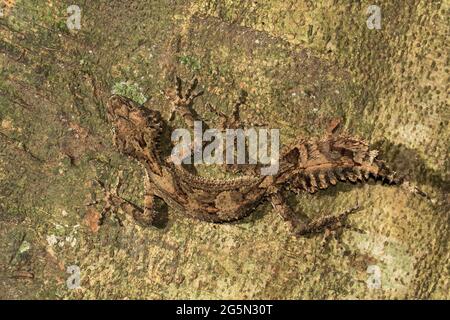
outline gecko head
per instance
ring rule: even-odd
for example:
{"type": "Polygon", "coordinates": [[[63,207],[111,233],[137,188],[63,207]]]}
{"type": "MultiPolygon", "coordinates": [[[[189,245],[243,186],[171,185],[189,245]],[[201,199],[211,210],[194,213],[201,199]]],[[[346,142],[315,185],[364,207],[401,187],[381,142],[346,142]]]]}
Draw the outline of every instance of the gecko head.
{"type": "Polygon", "coordinates": [[[146,149],[154,148],[162,131],[162,118],[158,111],[149,109],[142,106],[130,99],[119,95],[112,95],[108,101],[107,106],[107,110],[108,120],[112,123],[115,134],[115,142],[120,151],[125,154],[133,156],[142,155],[146,149]]]}
{"type": "Polygon", "coordinates": [[[148,127],[157,129],[161,127],[162,118],[160,112],[145,107],[130,99],[123,96],[118,95],[114,95],[109,98],[107,105],[107,109],[109,120],[113,122],[113,123],[120,122],[123,120],[127,122],[130,127],[134,126],[140,128],[148,127]]]}

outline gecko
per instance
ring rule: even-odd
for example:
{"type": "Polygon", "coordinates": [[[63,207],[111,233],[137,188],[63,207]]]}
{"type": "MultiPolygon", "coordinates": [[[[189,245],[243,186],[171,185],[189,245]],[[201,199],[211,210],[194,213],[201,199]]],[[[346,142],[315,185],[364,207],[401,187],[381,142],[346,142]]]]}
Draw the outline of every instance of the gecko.
{"type": "MultiPolygon", "coordinates": [[[[112,95],[107,102],[107,117],[113,128],[114,134],[114,144],[121,153],[140,163],[144,168],[144,204],[142,208],[122,198],[114,192],[108,192],[106,210],[110,210],[117,205],[127,211],[131,211],[134,218],[140,225],[151,226],[159,214],[154,202],[160,198],[170,207],[192,218],[211,223],[226,223],[242,219],[248,216],[264,201],[269,201],[274,209],[289,226],[295,236],[304,236],[342,227],[350,214],[360,209],[359,204],[341,213],[324,215],[315,219],[302,218],[287,204],[286,197],[288,192],[303,192],[314,193],[334,186],[339,182],[364,183],[370,178],[380,180],[390,185],[403,185],[415,193],[423,194],[418,188],[410,186],[405,178],[401,177],[388,167],[379,157],[378,151],[372,148],[363,140],[345,133],[339,133],[340,121],[332,120],[323,138],[313,139],[298,138],[280,151],[279,170],[274,176],[264,176],[253,173],[234,178],[222,179],[209,178],[187,170],[184,166],[175,164],[162,154],[163,145],[162,138],[170,128],[169,123],[177,113],[189,128],[193,128],[195,118],[193,110],[194,100],[204,93],[196,90],[198,83],[197,79],[193,79],[183,93],[181,79],[177,77],[175,88],[164,92],[171,105],[171,113],[169,119],[164,119],[159,111],[120,95],[112,95]]],[[[241,95],[233,107],[232,117],[221,114],[223,127],[240,125],[239,108],[246,102],[245,95],[241,95]]]]}

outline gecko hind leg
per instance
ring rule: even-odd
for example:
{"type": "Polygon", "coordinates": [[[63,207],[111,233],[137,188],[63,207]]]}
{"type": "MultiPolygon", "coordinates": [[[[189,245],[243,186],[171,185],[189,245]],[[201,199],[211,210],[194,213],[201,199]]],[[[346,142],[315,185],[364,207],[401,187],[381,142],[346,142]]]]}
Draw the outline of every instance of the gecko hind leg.
{"type": "Polygon", "coordinates": [[[272,205],[285,221],[289,223],[292,231],[297,237],[306,236],[319,233],[332,231],[346,226],[346,222],[349,215],[360,209],[358,204],[351,208],[341,213],[334,215],[329,215],[308,221],[299,218],[286,202],[281,192],[279,191],[271,195],[271,201],[272,205]]]}
{"type": "Polygon", "coordinates": [[[350,214],[354,213],[360,209],[359,203],[354,206],[338,214],[332,214],[328,215],[315,219],[304,225],[299,228],[296,232],[296,236],[304,236],[309,234],[320,233],[324,231],[324,230],[328,230],[333,231],[347,226],[347,219],[350,214]]]}

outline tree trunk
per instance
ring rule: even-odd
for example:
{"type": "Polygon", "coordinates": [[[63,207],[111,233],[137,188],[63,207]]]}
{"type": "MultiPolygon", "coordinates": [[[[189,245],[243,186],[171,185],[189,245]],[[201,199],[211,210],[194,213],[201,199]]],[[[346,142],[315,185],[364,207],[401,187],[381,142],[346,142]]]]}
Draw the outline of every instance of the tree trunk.
{"type": "MultiPolygon", "coordinates": [[[[449,228],[448,179],[449,175],[448,38],[448,3],[439,1],[378,1],[378,7],[369,7],[372,2],[310,1],[117,1],[100,1],[80,3],[79,30],[77,26],[77,7],[68,9],[70,2],[20,1],[3,9],[0,24],[1,41],[0,122],[0,298],[180,298],[289,299],[388,298],[449,299],[449,228]],[[330,237],[293,238],[287,225],[264,203],[249,217],[237,223],[217,225],[192,220],[172,210],[158,228],[142,228],[121,212],[112,213],[99,226],[103,191],[97,180],[110,187],[121,173],[125,182],[119,191],[122,197],[143,205],[143,172],[136,162],[120,154],[113,146],[111,128],[105,117],[105,101],[113,91],[143,102],[168,116],[168,105],[160,91],[171,87],[174,74],[186,79],[196,75],[206,93],[194,107],[213,128],[220,120],[203,105],[208,101],[227,114],[242,88],[248,92],[248,103],[241,109],[243,119],[279,129],[283,145],[300,136],[307,138],[321,137],[330,118],[342,117],[345,129],[374,144],[388,164],[431,196],[434,202],[392,186],[372,181],[363,185],[343,184],[315,194],[292,195],[288,200],[298,213],[312,218],[343,211],[359,203],[363,209],[349,218],[350,227],[330,237]]],[[[223,175],[207,166],[198,170],[204,175],[223,175]]]]}

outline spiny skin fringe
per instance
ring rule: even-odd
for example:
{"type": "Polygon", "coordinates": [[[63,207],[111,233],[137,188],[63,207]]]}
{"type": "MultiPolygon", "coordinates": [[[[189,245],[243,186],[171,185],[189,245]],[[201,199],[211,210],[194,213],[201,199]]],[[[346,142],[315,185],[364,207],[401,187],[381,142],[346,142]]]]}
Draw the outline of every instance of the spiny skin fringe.
{"type": "Polygon", "coordinates": [[[359,182],[363,183],[371,177],[385,181],[391,184],[400,184],[405,180],[397,176],[396,173],[388,168],[383,161],[376,159],[378,152],[375,150],[369,150],[368,144],[364,141],[344,135],[346,136],[334,136],[330,138],[316,141],[317,142],[301,140],[289,148],[285,148],[281,161],[284,162],[281,167],[285,168],[285,172],[281,174],[280,183],[287,183],[293,190],[302,190],[312,193],[328,188],[337,184],[338,181],[355,183],[359,182]],[[286,164],[290,162],[290,166],[286,164]]]}

